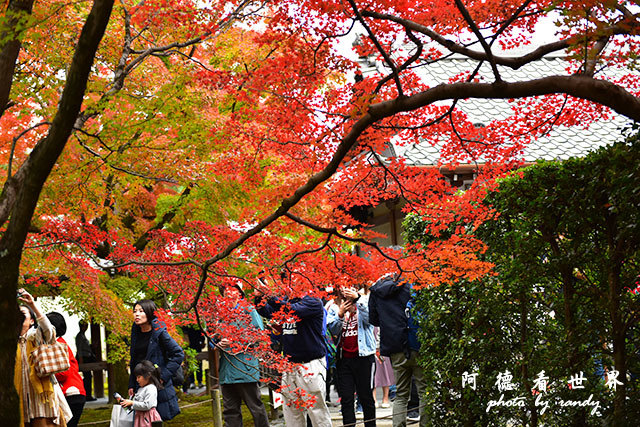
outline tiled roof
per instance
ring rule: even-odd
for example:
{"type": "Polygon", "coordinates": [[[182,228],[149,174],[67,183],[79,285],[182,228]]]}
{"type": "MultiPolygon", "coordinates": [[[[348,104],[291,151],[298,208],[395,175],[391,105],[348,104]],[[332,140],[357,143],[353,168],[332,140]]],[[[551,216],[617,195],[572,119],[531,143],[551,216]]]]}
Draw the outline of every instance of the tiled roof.
{"type": "MultiPolygon", "coordinates": [[[[557,126],[546,135],[530,143],[523,152],[524,161],[531,162],[539,159],[552,160],[561,160],[573,157],[583,156],[594,149],[611,144],[621,138],[621,129],[630,123],[629,119],[617,116],[609,120],[601,120],[591,123],[588,128],[557,126]]],[[[551,75],[566,74],[567,63],[561,55],[555,54],[529,64],[516,70],[498,65],[501,75],[505,81],[518,81],[540,78],[551,75]]],[[[458,100],[458,107],[465,112],[473,124],[486,124],[493,120],[507,118],[512,112],[509,102],[505,100],[471,99],[458,100]]],[[[422,68],[421,74],[425,82],[431,86],[448,81],[452,77],[466,71],[473,70],[478,62],[459,55],[452,55],[450,58],[436,62],[422,68]]],[[[397,146],[395,151],[407,159],[407,164],[419,166],[434,165],[438,164],[440,159],[440,150],[438,145],[434,146],[427,142],[408,146],[397,146]]],[[[361,61],[363,74],[367,74],[381,68],[381,64],[372,62],[369,58],[361,61]]],[[[493,81],[493,75],[489,64],[485,62],[479,72],[480,78],[488,82],[493,81]]]]}

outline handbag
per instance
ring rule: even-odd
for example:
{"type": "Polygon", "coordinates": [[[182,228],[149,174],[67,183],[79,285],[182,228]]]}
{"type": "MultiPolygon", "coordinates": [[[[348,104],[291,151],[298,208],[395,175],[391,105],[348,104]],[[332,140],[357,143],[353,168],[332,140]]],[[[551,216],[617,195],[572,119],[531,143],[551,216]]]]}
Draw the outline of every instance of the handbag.
{"type": "Polygon", "coordinates": [[[55,340],[54,343],[50,344],[44,343],[36,346],[30,356],[33,367],[35,372],[38,377],[46,377],[57,373],[66,371],[70,368],[70,364],[68,354],[68,350],[66,345],[55,340]]]}
{"type": "Polygon", "coordinates": [[[178,386],[178,387],[183,385],[185,379],[184,376],[184,371],[182,365],[180,365],[173,376],[172,377],[172,383],[174,386],[178,386]]]}
{"type": "Polygon", "coordinates": [[[112,411],[110,423],[110,427],[132,427],[134,423],[134,411],[123,407],[119,405],[114,405],[112,411]]]}
{"type": "MultiPolygon", "coordinates": [[[[178,387],[182,386],[185,380],[184,374],[184,370],[181,364],[172,376],[172,385],[178,387]]],[[[166,364],[166,355],[165,357],[166,349],[161,338],[159,342],[165,362],[166,364]]],[[[169,336],[172,341],[174,339],[169,336]]]]}

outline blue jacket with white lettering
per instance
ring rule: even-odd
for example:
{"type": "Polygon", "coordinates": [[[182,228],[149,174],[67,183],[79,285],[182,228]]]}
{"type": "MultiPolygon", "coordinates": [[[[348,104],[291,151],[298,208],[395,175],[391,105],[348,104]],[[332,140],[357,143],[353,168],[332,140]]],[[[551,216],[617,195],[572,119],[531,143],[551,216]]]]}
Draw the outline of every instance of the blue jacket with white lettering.
{"type": "Polygon", "coordinates": [[[304,363],[326,356],[326,345],[323,332],[324,328],[324,307],[320,299],[308,296],[293,299],[281,298],[270,298],[264,301],[260,295],[253,300],[259,314],[269,319],[285,305],[300,321],[282,324],[282,332],[281,341],[283,348],[283,353],[288,356],[290,361],[296,363],[304,363]]]}

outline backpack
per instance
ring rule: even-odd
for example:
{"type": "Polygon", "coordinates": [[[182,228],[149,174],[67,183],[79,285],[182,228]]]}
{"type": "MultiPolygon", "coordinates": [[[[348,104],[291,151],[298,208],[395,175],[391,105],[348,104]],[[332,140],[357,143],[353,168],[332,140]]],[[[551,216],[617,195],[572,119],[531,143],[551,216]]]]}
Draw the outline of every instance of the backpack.
{"type": "Polygon", "coordinates": [[[324,309],[323,318],[323,334],[327,352],[326,351],[327,369],[336,367],[337,353],[337,347],[334,339],[331,333],[327,327],[327,311],[328,310],[324,309]]]}
{"type": "Polygon", "coordinates": [[[412,286],[410,283],[410,297],[406,304],[405,313],[407,317],[408,333],[408,347],[412,350],[419,351],[420,347],[420,343],[418,339],[418,331],[419,327],[418,322],[418,318],[420,314],[417,308],[415,303],[414,294],[412,290],[412,286]]]}
{"type": "MultiPolygon", "coordinates": [[[[172,384],[177,387],[179,387],[183,385],[185,380],[184,374],[184,370],[182,364],[181,364],[176,371],[172,376],[172,384]]],[[[162,341],[161,339],[158,339],[162,352],[166,364],[166,355],[165,357],[166,350],[165,346],[162,341]]]]}
{"type": "Polygon", "coordinates": [[[327,329],[324,336],[325,342],[327,349],[327,368],[336,368],[337,348],[334,339],[330,331],[327,329]]]}

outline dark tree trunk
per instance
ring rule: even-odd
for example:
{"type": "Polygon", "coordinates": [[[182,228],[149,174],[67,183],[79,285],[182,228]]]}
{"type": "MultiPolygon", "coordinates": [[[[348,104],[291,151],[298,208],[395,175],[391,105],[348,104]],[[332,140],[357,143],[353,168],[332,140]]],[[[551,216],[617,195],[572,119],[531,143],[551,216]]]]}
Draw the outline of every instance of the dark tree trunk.
{"type": "Polygon", "coordinates": [[[21,48],[21,40],[20,21],[31,14],[34,0],[11,0],[8,4],[5,17],[7,23],[0,30],[0,40],[7,40],[4,44],[0,46],[0,116],[1,118],[8,105],[17,58],[21,48]]]}
{"type": "MultiPolygon", "coordinates": [[[[528,334],[528,309],[529,299],[527,293],[522,293],[520,296],[520,335],[521,357],[523,361],[521,372],[522,379],[528,396],[530,391],[532,390],[532,385],[529,379],[529,368],[527,360],[530,358],[527,350],[528,334]]],[[[530,416],[529,425],[532,427],[538,427],[538,410],[535,404],[535,396],[530,397],[528,400],[528,407],[530,416]]],[[[525,425],[526,424],[526,420],[524,420],[525,425]]],[[[545,391],[541,391],[543,394],[545,391]]]]}
{"type": "Polygon", "coordinates": [[[624,324],[620,307],[620,295],[621,291],[620,280],[620,270],[621,262],[614,255],[613,266],[608,274],[609,296],[609,311],[612,327],[612,340],[614,369],[619,372],[617,380],[623,383],[616,386],[614,397],[614,410],[612,426],[624,426],[626,415],[625,411],[626,393],[626,329],[624,324]]]}
{"type": "MultiPolygon", "coordinates": [[[[46,137],[39,142],[20,169],[22,179],[16,187],[15,201],[11,206],[7,228],[0,241],[0,320],[4,325],[15,325],[17,316],[16,293],[21,257],[28,230],[43,186],[63,149],[72,131],[74,123],[79,114],[91,69],[98,46],[103,36],[112,11],[113,0],[96,0],[82,30],[68,74],[67,81],[60,101],[58,110],[46,137]]],[[[12,426],[20,425],[18,400],[13,381],[17,335],[15,328],[4,328],[0,335],[3,351],[0,355],[0,382],[5,385],[0,390],[0,413],[3,417],[3,425],[12,426]]]]}

